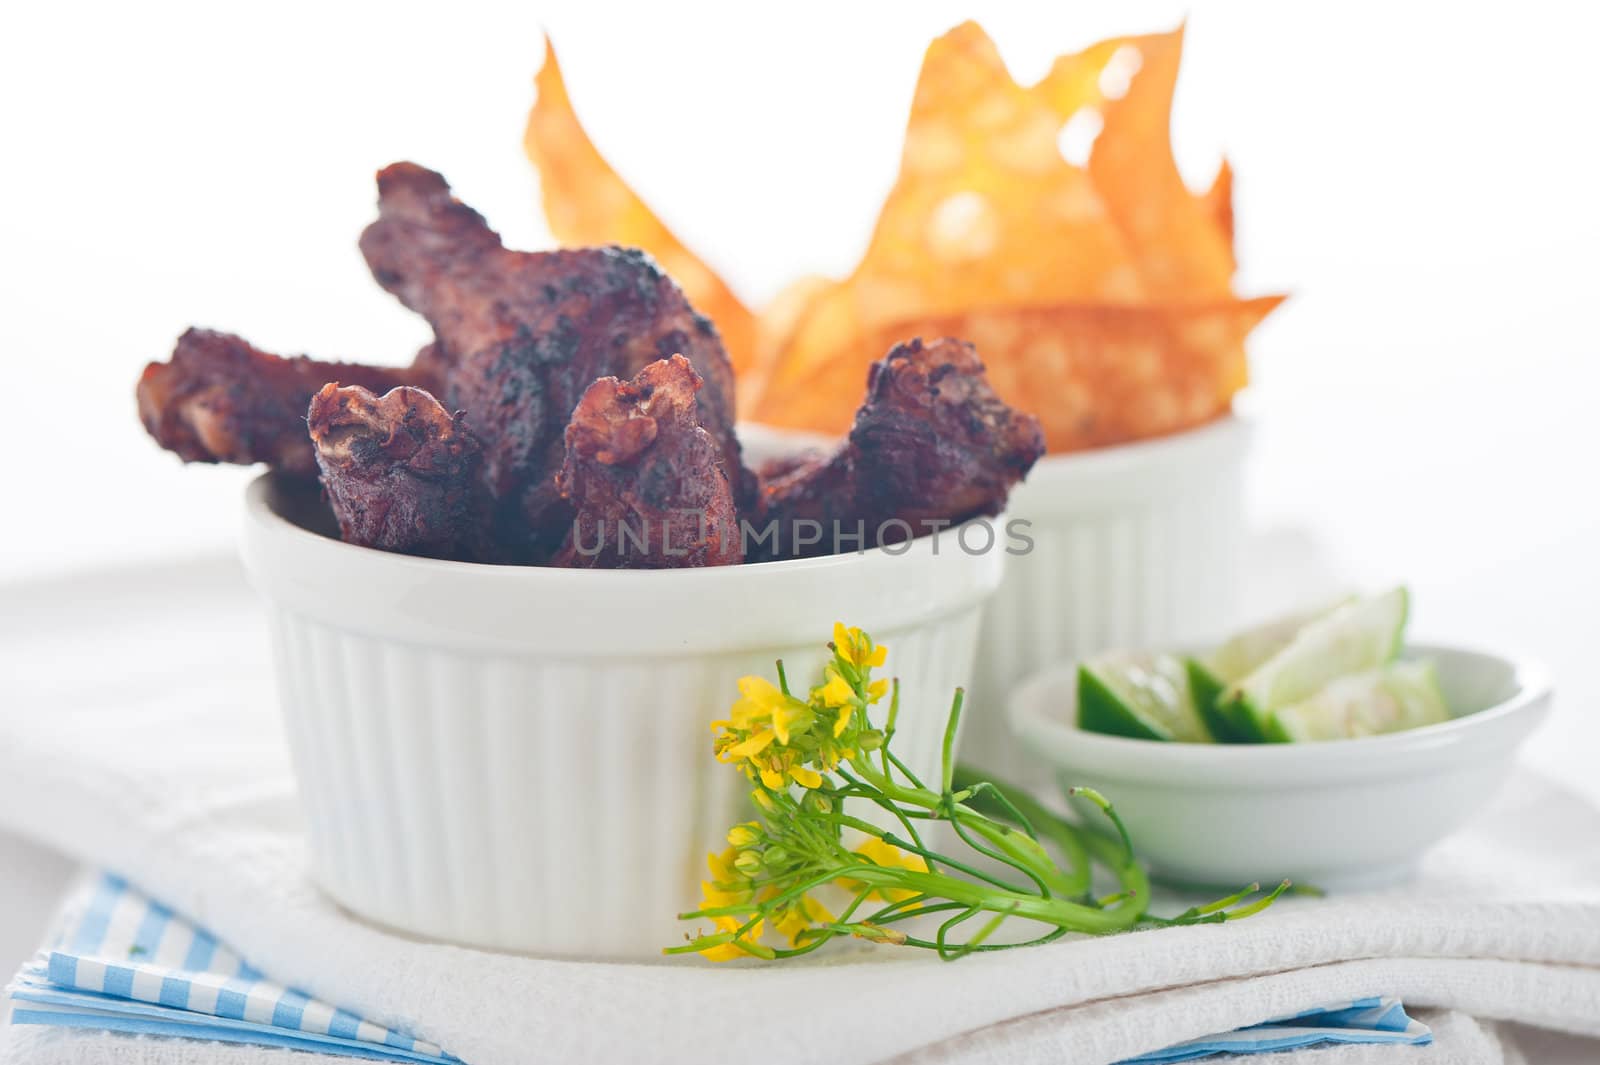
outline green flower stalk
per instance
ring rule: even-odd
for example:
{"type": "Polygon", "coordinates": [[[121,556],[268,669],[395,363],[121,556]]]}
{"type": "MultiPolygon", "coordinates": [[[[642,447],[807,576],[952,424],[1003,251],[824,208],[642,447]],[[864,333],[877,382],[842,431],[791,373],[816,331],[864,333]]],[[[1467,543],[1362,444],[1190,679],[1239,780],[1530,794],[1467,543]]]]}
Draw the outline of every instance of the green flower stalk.
{"type": "Polygon", "coordinates": [[[892,750],[900,702],[899,685],[871,677],[888,652],[859,629],[836,624],[822,680],[802,698],[792,693],[780,661],[777,685],[754,676],[742,678],[728,719],[714,723],[716,757],[748,776],[759,818],[730,829],[727,849],[710,857],[702,907],[680,918],[711,921],[716,931],[698,932],[668,954],[698,953],[717,961],[749,956],[776,960],[804,955],[841,936],[933,950],[948,961],[979,951],[1041,944],[1073,933],[1104,934],[1145,926],[1221,922],[1258,913],[1290,887],[1287,881],[1263,896],[1257,886],[1167,919],[1148,914],[1149,883],[1113,805],[1091,789],[1074,789],[1105,813],[1117,837],[1088,832],[1060,818],[1022,791],[1004,787],[954,763],[953,750],[964,695],[957,689],[948,715],[939,781],[924,783],[892,750]],[[1044,932],[1022,943],[988,941],[1009,917],[1036,922],[1044,932]],[[933,823],[949,825],[962,848],[957,856],[934,851],[926,841],[933,823]],[[1097,898],[1092,889],[1094,866],[1102,866],[1117,880],[1117,890],[1097,898]],[[888,696],[884,728],[873,728],[868,711],[888,696]],[[852,814],[865,803],[882,812],[872,821],[852,814]],[[836,914],[817,897],[825,892],[836,903],[836,914]]]}

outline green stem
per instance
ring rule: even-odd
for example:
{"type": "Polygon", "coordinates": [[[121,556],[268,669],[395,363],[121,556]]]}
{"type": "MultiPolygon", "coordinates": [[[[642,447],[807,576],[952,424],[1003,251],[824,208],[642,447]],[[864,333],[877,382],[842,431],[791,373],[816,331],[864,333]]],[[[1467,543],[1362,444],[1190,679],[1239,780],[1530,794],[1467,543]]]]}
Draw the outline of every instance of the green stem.
{"type": "Polygon", "coordinates": [[[881,791],[892,801],[943,815],[950,820],[960,820],[962,825],[980,835],[1007,855],[1006,862],[1029,872],[1035,880],[1046,885],[1052,893],[1070,896],[1081,895],[1086,888],[1088,875],[1075,866],[1066,870],[1061,869],[1035,840],[996,821],[966,803],[947,802],[944,796],[923,788],[908,788],[890,780],[865,761],[852,761],[852,767],[862,780],[881,791]]]}
{"type": "Polygon", "coordinates": [[[1065,821],[1020,788],[999,783],[967,766],[958,766],[954,781],[959,791],[974,791],[964,804],[981,813],[999,820],[1012,820],[1013,811],[1060,848],[1065,858],[1065,876],[1057,889],[1062,895],[1079,896],[1088,890],[1090,881],[1089,858],[1083,841],[1085,835],[1075,826],[1065,821]],[[1008,802],[1002,804],[986,793],[972,790],[985,783],[1003,793],[1008,802]]]}
{"type": "Polygon", "coordinates": [[[925,874],[913,870],[861,865],[839,870],[839,875],[880,888],[911,890],[928,896],[965,904],[992,913],[1012,914],[1076,932],[1099,933],[1126,930],[1139,919],[1148,890],[1140,870],[1130,883],[1124,880],[1124,887],[1135,893],[1127,902],[1105,910],[1057,897],[1045,898],[1032,894],[1005,891],[938,874],[925,874]]]}
{"type": "Polygon", "coordinates": [[[1285,879],[1274,889],[1266,895],[1252,903],[1227,912],[1225,917],[1229,920],[1235,920],[1245,918],[1260,912],[1268,907],[1292,886],[1290,881],[1285,879]]]}
{"type": "Polygon", "coordinates": [[[1114,826],[1122,843],[1124,852],[1124,860],[1131,863],[1136,859],[1131,838],[1124,824],[1111,802],[1095,789],[1081,786],[1075,786],[1066,790],[1069,797],[1080,796],[1095,804],[1114,826]]]}
{"type": "Polygon", "coordinates": [[[955,961],[981,948],[984,943],[1000,926],[1009,914],[1005,913],[996,913],[968,942],[947,957],[942,958],[947,961],[955,961]]]}
{"type": "MultiPolygon", "coordinates": [[[[841,766],[838,771],[840,776],[858,789],[854,796],[871,802],[890,813],[896,818],[922,853],[927,856],[926,846],[917,829],[905,812],[875,789],[858,780],[841,766]]],[[[938,869],[931,857],[928,861],[931,867],[938,869]]],[[[840,800],[847,796],[839,795],[840,800]]]]}
{"type": "Polygon", "coordinates": [[[948,717],[941,750],[941,793],[947,795],[952,791],[951,784],[955,767],[954,754],[954,745],[964,700],[964,688],[958,687],[955,691],[948,717]]]}
{"type": "Polygon", "coordinates": [[[921,857],[928,863],[930,872],[938,872],[934,862],[959,871],[1007,891],[1020,892],[1021,889],[963,862],[924,848],[919,841],[915,844],[902,840],[870,823],[844,814],[829,815],[831,821],[878,838],[904,851],[908,851],[921,857]]]}

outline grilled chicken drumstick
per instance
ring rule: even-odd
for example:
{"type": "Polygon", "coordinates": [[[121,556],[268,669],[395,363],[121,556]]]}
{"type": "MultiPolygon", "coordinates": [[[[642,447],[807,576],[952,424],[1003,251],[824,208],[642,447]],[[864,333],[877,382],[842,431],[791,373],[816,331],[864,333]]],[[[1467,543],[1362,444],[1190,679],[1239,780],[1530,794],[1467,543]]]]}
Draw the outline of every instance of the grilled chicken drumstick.
{"type": "Polygon", "coordinates": [[[338,522],[342,539],[352,544],[429,557],[492,562],[495,551],[486,540],[488,501],[480,476],[481,446],[463,424],[461,416],[452,416],[427,391],[398,386],[379,398],[363,387],[328,383],[310,401],[307,423],[326,497],[338,522]]]}
{"type": "Polygon", "coordinates": [[[699,423],[696,401],[703,380],[681,354],[645,366],[628,382],[610,376],[596,381],[583,394],[565,431],[565,459],[557,482],[562,496],[575,511],[571,528],[552,564],[580,568],[659,568],[734,564],[743,561],[735,504],[718,443],[699,423]]]}
{"type": "Polygon", "coordinates": [[[1009,407],[992,391],[973,345],[956,339],[914,340],[896,346],[869,370],[867,395],[846,438],[834,452],[778,472],[762,485],[763,521],[777,521],[776,549],[768,549],[769,557],[798,557],[835,553],[835,529],[848,538],[845,549],[894,543],[946,525],[1001,512],[1011,487],[1021,480],[1046,449],[1038,419],[1009,407]],[[815,533],[820,524],[820,539],[805,544],[815,533]]]}
{"type": "Polygon", "coordinates": [[[515,561],[542,561],[560,543],[570,524],[571,511],[553,483],[564,457],[563,432],[578,400],[598,377],[631,378],[651,362],[683,354],[705,383],[696,396],[699,422],[711,436],[738,495],[752,497],[753,480],[743,470],[734,428],[732,368],[713,325],[695,312],[676,285],[642,252],[612,247],[529,253],[508,250],[479,214],[454,198],[441,175],[411,163],[396,163],[379,173],[379,218],[362,235],[361,248],[378,283],[431,323],[442,355],[443,403],[469,413],[475,433],[483,440],[486,481],[497,502],[496,535],[515,561]]]}
{"type": "Polygon", "coordinates": [[[169,362],[147,364],[136,389],[141,422],[158,443],[187,461],[251,464],[262,461],[287,474],[312,477],[317,471],[305,422],[307,404],[320,387],[331,380],[384,391],[403,383],[429,385],[430,349],[425,349],[410,370],[321,361],[302,356],[282,357],[263,352],[233,334],[192,328],[179,337],[169,362]]]}

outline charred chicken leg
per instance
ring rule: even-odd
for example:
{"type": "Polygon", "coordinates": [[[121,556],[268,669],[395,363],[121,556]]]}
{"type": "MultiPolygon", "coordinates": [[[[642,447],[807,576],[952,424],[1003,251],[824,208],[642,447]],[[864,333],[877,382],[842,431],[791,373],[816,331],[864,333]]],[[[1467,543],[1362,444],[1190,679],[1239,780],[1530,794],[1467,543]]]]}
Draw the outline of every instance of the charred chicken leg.
{"type": "Polygon", "coordinates": [[[179,338],[169,362],[147,364],[136,389],[141,422],[158,443],[187,461],[251,464],[262,461],[287,474],[314,477],[316,468],[305,420],[307,403],[323,384],[333,381],[384,391],[403,383],[427,384],[426,368],[433,354],[426,348],[411,370],[315,360],[304,356],[282,357],[263,352],[235,335],[191,327],[179,338]]]}
{"type": "Polygon", "coordinates": [[[718,442],[699,424],[695,394],[703,387],[701,378],[682,355],[646,365],[628,382],[610,376],[596,381],[584,392],[565,431],[565,458],[558,480],[560,493],[575,511],[572,526],[553,564],[581,568],[660,568],[733,564],[742,561],[737,514],[718,442]]]}
{"type": "Polygon", "coordinates": [[[848,549],[896,542],[982,515],[993,516],[1002,510],[1011,487],[1023,478],[1046,449],[1038,419],[1009,407],[992,391],[973,345],[956,339],[914,340],[896,346],[869,370],[867,395],[848,436],[835,451],[780,472],[762,485],[763,518],[776,523],[775,548],[766,548],[768,557],[795,557],[835,553],[835,531],[845,536],[848,549]]]}
{"type": "Polygon", "coordinates": [[[479,214],[453,197],[441,175],[411,163],[396,163],[379,173],[379,218],[363,234],[360,245],[377,282],[430,322],[442,353],[443,401],[450,408],[468,411],[483,443],[486,481],[497,502],[496,536],[517,560],[540,561],[562,540],[572,514],[554,481],[564,456],[563,431],[579,399],[597,378],[630,378],[651,362],[683,354],[705,383],[696,396],[699,423],[710,434],[737,492],[750,493],[733,430],[733,384],[730,364],[713,325],[694,311],[675,284],[642,252],[612,247],[529,253],[508,250],[479,214]]]}
{"type": "Polygon", "coordinates": [[[398,386],[379,398],[365,388],[328,383],[311,399],[307,421],[324,490],[345,542],[379,549],[446,559],[493,561],[493,551],[484,538],[488,501],[480,479],[481,445],[463,425],[461,415],[452,416],[427,391],[398,386]]]}

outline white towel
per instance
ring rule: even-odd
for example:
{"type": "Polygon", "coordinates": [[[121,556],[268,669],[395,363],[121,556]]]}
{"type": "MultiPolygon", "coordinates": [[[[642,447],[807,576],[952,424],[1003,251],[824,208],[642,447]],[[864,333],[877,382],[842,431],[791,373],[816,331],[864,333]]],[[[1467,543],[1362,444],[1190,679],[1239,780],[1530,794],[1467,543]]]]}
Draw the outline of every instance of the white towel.
{"type": "MultiPolygon", "coordinates": [[[[882,949],[817,966],[734,969],[706,965],[604,966],[493,955],[395,938],[344,915],[307,882],[300,821],[275,708],[261,615],[231,559],[6,589],[0,617],[0,778],[11,787],[0,825],[123,874],[239,949],[255,966],[377,1022],[403,1027],[476,1065],[548,1061],[731,1060],[869,1062],[897,1057],[921,1063],[1104,1063],[1345,998],[1393,994],[1435,1029],[1435,1047],[1303,1051],[1304,1061],[1501,1062],[1493,1019],[1510,1019],[1600,1037],[1600,815],[1575,797],[1528,776],[1515,777],[1489,810],[1426,858],[1418,882],[1387,895],[1284,901],[1278,909],[1237,924],[1146,932],[938,963],[919,953],[882,949]],[[798,1002],[805,1003],[805,1027],[787,1026],[798,1002]]],[[[139,1065],[246,1064],[310,1060],[286,1052],[24,1027],[7,1032],[5,1062],[139,1065]]],[[[1305,569],[1302,550],[1276,586],[1305,569]]]]}
{"type": "MultiPolygon", "coordinates": [[[[349,1065],[350,1059],[280,1049],[75,1030],[29,1027],[15,1030],[15,1039],[0,1054],[0,1061],[22,1065],[317,1065],[349,1065]]],[[[1342,1046],[1288,1052],[1248,1058],[1248,1065],[1527,1065],[1512,1039],[1494,1022],[1482,1022],[1456,1011],[1421,1011],[1419,1016],[1434,1032],[1434,1042],[1427,1046],[1378,1047],[1342,1046]]],[[[640,1049],[624,1060],[629,1065],[656,1060],[647,1051],[640,1049]]],[[[1001,1056],[981,1059],[1009,1065],[1014,1059],[1001,1056]]],[[[1052,1065],[1073,1065],[1076,1059],[1060,1056],[1052,1065]]],[[[595,1065],[608,1065],[605,1058],[582,1059],[595,1065]]],[[[1207,1059],[1221,1064],[1245,1059],[1207,1059]]],[[[914,1057],[899,1060],[908,1064],[922,1059],[914,1057]]]]}
{"type": "Polygon", "coordinates": [[[311,887],[287,762],[268,686],[255,667],[232,664],[197,636],[139,684],[86,670],[72,681],[80,696],[39,715],[25,698],[0,709],[0,774],[25,800],[0,807],[0,823],[126,875],[236,947],[255,966],[379,1023],[406,1029],[475,1065],[545,1061],[628,1061],[647,1048],[658,1061],[873,1062],[906,1055],[919,1062],[1108,1062],[1343,999],[1386,993],[1406,1002],[1600,1036],[1600,819],[1587,805],[1533,777],[1518,776],[1487,812],[1426,858],[1418,882],[1392,893],[1319,900],[1291,899],[1262,916],[1235,924],[1168,929],[939,962],[923,954],[884,948],[812,965],[730,967],[705,964],[599,965],[494,955],[396,938],[350,918],[311,887]]]}
{"type": "MultiPolygon", "coordinates": [[[[411,1065],[461,1065],[458,1059],[406,1033],[378,1026],[333,1003],[323,1002],[261,972],[216,937],[114,875],[88,875],[70,892],[45,949],[19,973],[8,989],[14,1004],[13,1023],[151,1034],[315,1051],[411,1065]]],[[[1399,1000],[1369,997],[1336,1003],[1269,1023],[1202,1037],[1126,1062],[1122,1065],[1167,1065],[1220,1053],[1271,1054],[1285,1049],[1332,1044],[1424,1045],[1434,1038],[1427,1026],[1408,1016],[1399,1000]]]]}

